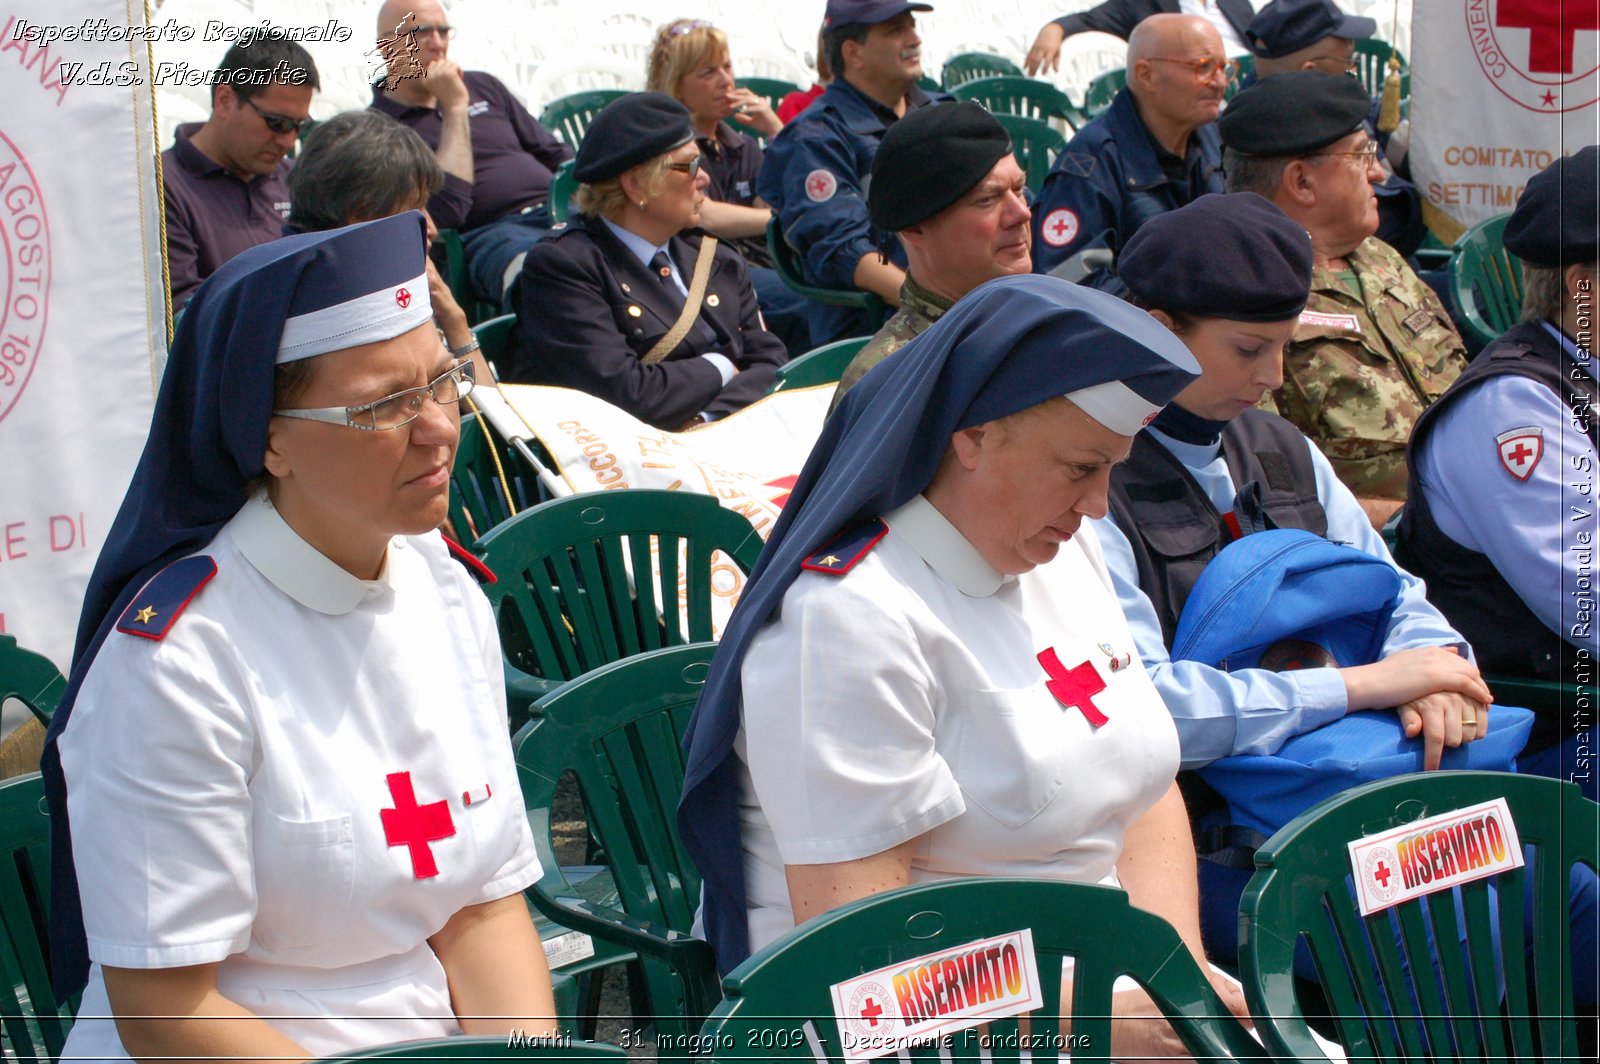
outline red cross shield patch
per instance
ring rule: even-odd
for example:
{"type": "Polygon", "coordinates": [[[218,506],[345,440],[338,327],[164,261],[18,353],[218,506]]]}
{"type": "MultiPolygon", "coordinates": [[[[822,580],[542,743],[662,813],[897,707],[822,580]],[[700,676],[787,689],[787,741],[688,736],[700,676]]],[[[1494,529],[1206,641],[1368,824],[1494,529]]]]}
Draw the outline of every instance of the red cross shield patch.
{"type": "Polygon", "coordinates": [[[831,172],[825,169],[815,169],[808,174],[805,181],[805,190],[809,199],[819,203],[828,201],[834,196],[837,190],[837,179],[831,172]]]}
{"type": "Polygon", "coordinates": [[[1077,238],[1080,226],[1078,218],[1072,210],[1065,208],[1059,208],[1050,212],[1044,219],[1041,226],[1041,235],[1043,240],[1052,247],[1065,247],[1077,238]]]}
{"type": "Polygon", "coordinates": [[[1537,426],[1526,426],[1506,431],[1496,437],[1499,458],[1504,468],[1518,481],[1526,481],[1536,468],[1543,454],[1542,428],[1537,426]]]}

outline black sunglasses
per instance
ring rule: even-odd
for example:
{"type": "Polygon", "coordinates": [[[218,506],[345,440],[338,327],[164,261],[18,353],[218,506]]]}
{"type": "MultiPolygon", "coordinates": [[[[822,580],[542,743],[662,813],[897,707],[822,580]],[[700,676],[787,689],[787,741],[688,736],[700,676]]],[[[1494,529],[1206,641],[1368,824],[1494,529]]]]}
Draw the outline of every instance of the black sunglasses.
{"type": "Polygon", "coordinates": [[[279,135],[292,132],[298,135],[305,134],[314,123],[314,119],[309,117],[298,120],[282,115],[264,111],[250,99],[244,99],[244,103],[257,113],[272,132],[279,135]]]}

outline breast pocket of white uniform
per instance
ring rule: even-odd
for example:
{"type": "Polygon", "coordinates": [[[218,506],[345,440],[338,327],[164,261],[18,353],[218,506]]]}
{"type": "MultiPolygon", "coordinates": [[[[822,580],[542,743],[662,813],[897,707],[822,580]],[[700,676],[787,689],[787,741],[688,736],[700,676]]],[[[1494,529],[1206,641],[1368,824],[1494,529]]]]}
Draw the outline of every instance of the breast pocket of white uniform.
{"type": "Polygon", "coordinates": [[[254,820],[254,842],[257,913],[251,931],[264,948],[277,951],[313,946],[339,935],[347,926],[353,893],[354,867],[352,818],[347,814],[319,821],[291,821],[264,812],[254,820]]]}
{"type": "Polygon", "coordinates": [[[1042,686],[1009,690],[957,689],[953,694],[960,715],[954,772],[964,796],[1005,827],[1015,829],[1024,826],[1049,805],[1063,786],[1065,768],[1062,754],[1066,727],[1060,707],[1042,686]]]}

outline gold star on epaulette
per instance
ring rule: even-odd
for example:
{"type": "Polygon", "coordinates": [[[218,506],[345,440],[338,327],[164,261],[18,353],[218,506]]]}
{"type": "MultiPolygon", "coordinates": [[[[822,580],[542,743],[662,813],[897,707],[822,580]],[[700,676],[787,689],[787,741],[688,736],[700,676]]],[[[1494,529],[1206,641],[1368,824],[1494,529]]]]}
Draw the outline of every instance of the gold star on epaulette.
{"type": "Polygon", "coordinates": [[[840,559],[836,556],[831,554],[819,560],[819,564],[827,566],[832,566],[840,564],[840,559]]]}
{"type": "Polygon", "coordinates": [[[137,611],[136,616],[137,623],[148,624],[157,615],[157,611],[153,607],[147,606],[137,611]]]}

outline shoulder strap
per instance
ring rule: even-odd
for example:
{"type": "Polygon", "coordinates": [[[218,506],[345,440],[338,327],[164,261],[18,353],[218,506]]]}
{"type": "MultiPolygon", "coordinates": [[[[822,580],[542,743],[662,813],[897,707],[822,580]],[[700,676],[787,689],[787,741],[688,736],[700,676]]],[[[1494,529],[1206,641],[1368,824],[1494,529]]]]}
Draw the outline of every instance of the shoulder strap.
{"type": "Polygon", "coordinates": [[[718,241],[708,234],[702,240],[684,306],[677,320],[672,327],[640,360],[644,365],[653,365],[664,359],[682,340],[698,317],[718,241]]]}

